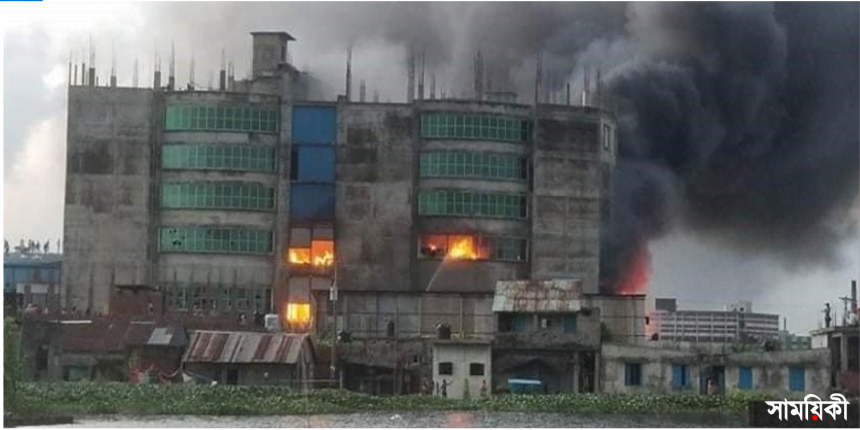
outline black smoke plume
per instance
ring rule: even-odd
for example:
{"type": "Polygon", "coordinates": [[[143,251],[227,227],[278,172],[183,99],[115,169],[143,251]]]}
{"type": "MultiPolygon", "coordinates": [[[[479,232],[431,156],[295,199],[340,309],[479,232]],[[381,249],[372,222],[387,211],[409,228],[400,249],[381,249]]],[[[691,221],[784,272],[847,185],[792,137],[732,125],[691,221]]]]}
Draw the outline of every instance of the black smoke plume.
{"type": "Polygon", "coordinates": [[[630,27],[639,40],[642,56],[613,69],[607,83],[612,93],[621,99],[619,160],[616,185],[615,218],[605,229],[601,276],[610,289],[631,263],[638,238],[655,239],[674,226],[681,226],[745,252],[770,254],[792,267],[833,263],[836,244],[858,226],[850,211],[857,204],[860,151],[858,120],[858,64],[858,4],[834,4],[678,3],[653,5],[639,4],[629,6],[630,27]]]}
{"type": "MultiPolygon", "coordinates": [[[[835,264],[838,241],[856,231],[860,148],[858,123],[860,7],[857,3],[709,3],[561,3],[240,3],[206,7],[170,6],[159,22],[174,20],[177,27],[188,29],[183,38],[196,39],[195,46],[205,46],[229,33],[246,39],[246,32],[257,28],[286,29],[298,37],[297,50],[309,53],[305,58],[334,58],[326,77],[342,77],[342,57],[348,43],[390,49],[396,58],[381,57],[363,70],[382,76],[393,68],[400,68],[402,80],[388,79],[380,89],[384,98],[404,100],[406,49],[417,46],[424,53],[427,68],[450,93],[472,95],[474,54],[480,49],[493,89],[517,90],[521,101],[532,100],[536,55],[541,54],[555,91],[562,94],[568,81],[576,93],[581,87],[583,68],[602,69],[603,87],[619,101],[619,157],[616,171],[612,221],[602,226],[601,279],[608,292],[616,291],[634,257],[642,255],[641,245],[678,228],[741,252],[770,256],[794,268],[835,264]],[[214,18],[230,16],[223,26],[209,25],[214,18]]],[[[358,45],[353,55],[357,63],[363,56],[358,45]]]]}

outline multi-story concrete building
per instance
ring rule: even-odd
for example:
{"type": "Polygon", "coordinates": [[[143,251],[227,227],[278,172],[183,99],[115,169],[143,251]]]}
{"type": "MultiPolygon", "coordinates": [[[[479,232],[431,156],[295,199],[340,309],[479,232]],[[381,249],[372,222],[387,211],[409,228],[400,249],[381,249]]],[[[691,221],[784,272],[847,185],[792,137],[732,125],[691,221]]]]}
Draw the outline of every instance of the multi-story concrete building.
{"type": "Polygon", "coordinates": [[[675,299],[656,299],[656,310],[650,313],[647,331],[653,340],[677,341],[699,343],[725,343],[740,342],[744,340],[765,340],[778,339],[780,335],[779,316],[771,314],[753,313],[751,302],[738,302],[726,307],[725,311],[687,310],[678,310],[675,299]]]}
{"type": "Polygon", "coordinates": [[[438,323],[446,323],[460,334],[492,334],[496,328],[491,305],[497,280],[525,279],[577,279],[583,292],[606,306],[601,315],[617,315],[625,331],[641,333],[644,318],[641,298],[602,297],[598,288],[600,219],[609,216],[616,148],[614,114],[600,107],[517,103],[511,94],[479,93],[475,100],[436,99],[413,91],[407,103],[366,103],[342,96],[336,101],[310,101],[306,76],[288,64],[287,44],[294,39],[286,33],[253,33],[252,76],[239,82],[221,72],[218,90],[177,89],[172,76],[164,88],[158,71],[152,88],[120,88],[95,85],[90,68],[86,80],[69,87],[68,156],[65,221],[64,304],[108,313],[109,287],[127,284],[155,285],[165,293],[167,312],[279,312],[287,326],[329,328],[337,305],[338,325],[358,336],[384,335],[393,321],[397,337],[431,333],[438,323]],[[336,301],[329,300],[334,277],[337,285],[336,301]]]}

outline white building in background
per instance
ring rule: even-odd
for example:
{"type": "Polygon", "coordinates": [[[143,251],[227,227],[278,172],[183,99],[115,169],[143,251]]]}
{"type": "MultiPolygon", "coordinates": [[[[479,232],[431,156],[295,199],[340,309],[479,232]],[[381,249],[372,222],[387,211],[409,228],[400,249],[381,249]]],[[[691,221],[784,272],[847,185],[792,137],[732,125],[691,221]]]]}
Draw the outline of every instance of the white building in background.
{"type": "Polygon", "coordinates": [[[699,343],[730,343],[744,339],[767,340],[780,338],[779,315],[772,314],[754,313],[752,302],[737,302],[725,307],[725,311],[689,310],[678,310],[676,299],[659,299],[655,300],[654,311],[650,313],[647,323],[647,330],[652,340],[658,340],[699,343]]]}

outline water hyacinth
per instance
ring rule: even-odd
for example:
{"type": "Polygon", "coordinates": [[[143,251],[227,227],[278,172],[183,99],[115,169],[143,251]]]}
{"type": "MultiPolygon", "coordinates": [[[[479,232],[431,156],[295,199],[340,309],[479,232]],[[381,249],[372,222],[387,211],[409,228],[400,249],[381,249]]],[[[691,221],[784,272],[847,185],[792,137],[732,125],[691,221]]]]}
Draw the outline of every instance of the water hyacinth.
{"type": "Polygon", "coordinates": [[[733,393],[723,396],[704,396],[687,393],[664,395],[637,394],[633,395],[604,394],[518,395],[496,395],[488,398],[452,399],[419,395],[380,397],[339,390],[317,390],[306,393],[298,393],[286,387],[272,386],[234,386],[132,385],[121,383],[32,383],[20,385],[22,402],[66,414],[196,415],[293,415],[374,412],[476,410],[503,412],[532,412],[598,414],[671,414],[696,413],[744,414],[750,400],[771,400],[772,396],[760,393],[733,393]]]}

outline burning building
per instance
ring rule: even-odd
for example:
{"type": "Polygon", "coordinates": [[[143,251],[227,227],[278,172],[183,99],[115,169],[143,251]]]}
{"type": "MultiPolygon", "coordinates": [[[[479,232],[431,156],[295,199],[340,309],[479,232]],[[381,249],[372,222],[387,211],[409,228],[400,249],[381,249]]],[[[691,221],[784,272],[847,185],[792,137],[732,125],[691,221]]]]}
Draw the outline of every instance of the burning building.
{"type": "MultiPolygon", "coordinates": [[[[278,313],[283,326],[293,331],[329,330],[334,323],[358,337],[381,336],[392,331],[397,338],[431,334],[440,323],[461,335],[490,335],[497,330],[491,304],[497,280],[578,279],[584,294],[599,297],[601,222],[610,218],[617,144],[615,115],[598,92],[579,105],[552,103],[537,96],[533,104],[516,103],[516,94],[492,95],[476,84],[475,96],[468,99],[439,98],[424,91],[422,71],[417,88],[412,66],[406,104],[354,101],[349,90],[336,101],[311,101],[301,80],[305,76],[288,63],[287,46],[293,39],[288,33],[253,33],[252,74],[247,80],[235,80],[230,66],[221,71],[218,89],[206,90],[176,87],[172,61],[166,87],[158,70],[152,88],[117,88],[75,78],[69,88],[68,164],[64,242],[68,251],[64,264],[62,297],[64,305],[108,313],[110,285],[155,285],[163,292],[165,312],[246,313],[278,313]],[[329,291],[337,278],[337,295],[329,291]]],[[[647,274],[646,256],[634,272],[624,293],[639,293],[647,274]]],[[[81,65],[89,76],[96,72],[81,65]]]]}

